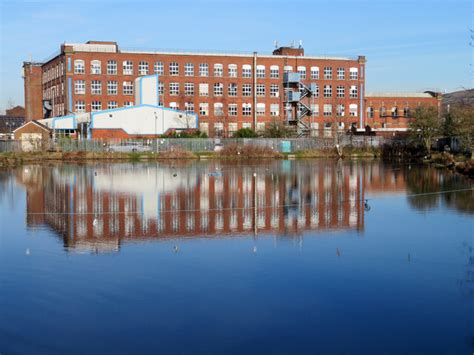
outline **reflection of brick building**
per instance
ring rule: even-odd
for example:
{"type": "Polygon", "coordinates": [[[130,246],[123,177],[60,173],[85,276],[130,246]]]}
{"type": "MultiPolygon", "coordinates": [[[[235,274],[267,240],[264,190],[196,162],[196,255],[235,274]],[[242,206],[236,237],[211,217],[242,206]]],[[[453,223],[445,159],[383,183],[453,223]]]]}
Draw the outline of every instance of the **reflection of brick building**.
{"type": "Polygon", "coordinates": [[[122,239],[130,239],[258,234],[288,234],[301,233],[307,230],[348,229],[362,230],[364,226],[363,206],[364,190],[362,184],[362,170],[358,167],[328,165],[324,162],[314,164],[298,163],[297,172],[291,162],[277,161],[267,165],[251,166],[222,165],[222,176],[209,176],[209,171],[214,171],[214,165],[197,165],[187,169],[173,168],[141,167],[132,172],[128,166],[115,165],[86,168],[56,167],[52,169],[43,168],[35,175],[43,180],[42,197],[36,190],[34,199],[28,197],[28,212],[38,213],[29,222],[46,223],[63,236],[67,246],[81,248],[87,245],[97,248],[118,246],[122,239]]]}

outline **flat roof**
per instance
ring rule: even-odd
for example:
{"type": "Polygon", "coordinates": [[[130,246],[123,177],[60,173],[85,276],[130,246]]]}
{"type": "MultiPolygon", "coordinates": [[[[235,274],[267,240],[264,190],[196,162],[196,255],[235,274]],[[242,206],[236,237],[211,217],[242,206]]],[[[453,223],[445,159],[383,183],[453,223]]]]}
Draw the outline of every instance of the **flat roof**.
{"type": "Polygon", "coordinates": [[[434,98],[431,94],[423,92],[367,92],[365,95],[366,98],[375,97],[385,97],[404,98],[434,98]]]}

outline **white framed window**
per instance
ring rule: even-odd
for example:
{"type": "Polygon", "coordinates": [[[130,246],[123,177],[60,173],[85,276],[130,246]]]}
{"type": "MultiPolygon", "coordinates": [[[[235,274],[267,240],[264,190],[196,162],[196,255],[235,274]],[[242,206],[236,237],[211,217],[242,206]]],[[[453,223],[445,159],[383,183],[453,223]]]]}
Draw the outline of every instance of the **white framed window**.
{"type": "Polygon", "coordinates": [[[129,81],[124,81],[123,84],[123,94],[126,95],[133,95],[133,82],[129,81]]]}
{"type": "Polygon", "coordinates": [[[175,82],[171,82],[173,83],[169,83],[169,94],[172,96],[177,96],[179,93],[179,83],[175,82]]]}
{"type": "Polygon", "coordinates": [[[332,97],[332,86],[330,85],[324,85],[324,97],[329,98],[327,97],[332,97]]]}
{"type": "Polygon", "coordinates": [[[209,112],[209,104],[207,103],[200,103],[199,106],[199,114],[202,116],[208,116],[209,112]]]}
{"type": "Polygon", "coordinates": [[[237,108],[237,104],[229,104],[228,107],[228,115],[231,116],[237,116],[238,109],[237,108]]]}
{"type": "MultiPolygon", "coordinates": [[[[367,109],[367,118],[373,118],[374,116],[374,108],[369,106],[367,109]]],[[[405,117],[407,117],[406,114],[405,117]]]]}
{"type": "Polygon", "coordinates": [[[357,116],[358,106],[357,104],[350,104],[349,107],[349,115],[352,116],[357,116]]]}
{"type": "Polygon", "coordinates": [[[91,106],[91,111],[94,112],[99,111],[103,108],[102,107],[101,101],[92,101],[91,106]]]}
{"type": "Polygon", "coordinates": [[[91,63],[91,74],[96,75],[100,75],[101,73],[101,62],[98,60],[92,60],[91,63]]]}
{"type": "Polygon", "coordinates": [[[174,76],[178,76],[179,74],[179,64],[176,62],[171,62],[169,65],[169,75],[174,76]]]}
{"type": "MultiPolygon", "coordinates": [[[[260,132],[265,130],[265,123],[263,122],[257,122],[256,130],[260,132]]],[[[263,217],[263,215],[260,216],[263,217]]]]}
{"type": "Polygon", "coordinates": [[[222,77],[223,75],[223,65],[221,64],[214,64],[214,77],[222,77]]]}
{"type": "Polygon", "coordinates": [[[242,87],[242,96],[251,96],[252,94],[252,85],[250,84],[243,84],[242,87]]]}
{"type": "Polygon", "coordinates": [[[299,66],[297,67],[297,71],[300,75],[301,80],[302,79],[306,79],[306,67],[304,66],[299,66]]]}
{"type": "Polygon", "coordinates": [[[257,65],[256,70],[256,77],[259,78],[265,78],[265,66],[263,65],[257,65]]]}
{"type": "Polygon", "coordinates": [[[350,88],[350,98],[357,98],[358,96],[358,90],[357,85],[351,85],[350,88]]]}
{"type": "Polygon", "coordinates": [[[188,96],[194,96],[194,83],[185,83],[184,86],[185,95],[188,96]]]}
{"type": "Polygon", "coordinates": [[[245,78],[251,78],[252,76],[252,66],[248,64],[244,64],[243,66],[242,64],[242,77],[245,78]]]}
{"type": "Polygon", "coordinates": [[[123,61],[123,75],[133,75],[133,62],[129,60],[125,60],[127,61],[123,61]]]}
{"type": "Polygon", "coordinates": [[[74,93],[77,94],[86,94],[86,87],[85,80],[75,80],[74,85],[75,89],[74,93]]]}
{"type": "Polygon", "coordinates": [[[200,63],[199,66],[199,76],[204,77],[208,77],[209,75],[209,65],[206,63],[200,63]]]}
{"type": "Polygon", "coordinates": [[[200,83],[199,86],[199,96],[205,97],[209,96],[209,87],[208,83],[200,83]]]}
{"type": "Polygon", "coordinates": [[[117,101],[109,101],[107,105],[107,109],[116,109],[118,106],[117,101]]]}
{"type": "Polygon", "coordinates": [[[194,103],[192,102],[185,102],[185,112],[188,113],[193,113],[194,111],[194,103]]]}
{"type": "Polygon", "coordinates": [[[149,67],[148,62],[144,61],[140,61],[139,63],[138,72],[139,70],[139,75],[148,75],[149,73],[149,67]]]}
{"type": "Polygon", "coordinates": [[[313,91],[314,97],[319,97],[319,86],[318,84],[314,84],[313,91]]]}
{"type": "Polygon", "coordinates": [[[289,65],[285,65],[284,68],[284,72],[286,73],[291,72],[293,71],[293,67],[289,65]]]}
{"type": "Polygon", "coordinates": [[[318,117],[319,115],[319,104],[311,104],[311,115],[314,117],[318,117]]]}
{"type": "Polygon", "coordinates": [[[265,116],[265,103],[257,103],[256,110],[257,117],[258,116],[265,116]]]}
{"type": "Polygon", "coordinates": [[[110,95],[117,95],[118,93],[118,85],[117,81],[108,81],[107,84],[107,94],[110,95]]]}
{"type": "Polygon", "coordinates": [[[75,60],[74,61],[74,73],[77,74],[84,74],[85,72],[85,64],[84,60],[81,60],[77,59],[75,60]]]}
{"type": "Polygon", "coordinates": [[[125,101],[123,106],[126,107],[132,107],[134,105],[133,102],[134,101],[125,101]]]}
{"type": "Polygon", "coordinates": [[[319,78],[319,67],[317,66],[311,66],[310,71],[311,79],[314,80],[318,80],[319,78]]]}
{"type": "Polygon", "coordinates": [[[270,96],[273,97],[279,97],[279,85],[277,84],[271,84],[270,87],[270,96]]]}
{"type": "Polygon", "coordinates": [[[337,97],[340,98],[344,98],[345,96],[345,87],[340,85],[338,85],[336,91],[337,89],[337,97]]]}
{"type": "Polygon", "coordinates": [[[324,104],[323,109],[324,110],[323,113],[324,116],[332,116],[332,104],[324,104]]]}
{"type": "Polygon", "coordinates": [[[256,95],[259,96],[265,96],[265,84],[257,84],[256,87],[256,95]]]}
{"type": "Polygon", "coordinates": [[[350,70],[350,80],[357,80],[358,78],[358,68],[354,67],[351,67],[350,70]]]}
{"type": "Polygon", "coordinates": [[[337,104],[336,109],[336,115],[342,117],[345,115],[345,105],[343,104],[337,104]]]}
{"type": "Polygon", "coordinates": [[[223,94],[223,90],[224,86],[223,83],[214,83],[213,90],[214,97],[215,96],[222,96],[223,94]]]}
{"type": "Polygon", "coordinates": [[[278,104],[270,104],[270,115],[273,116],[279,116],[279,109],[280,105],[278,104]]]}
{"type": "Polygon", "coordinates": [[[235,83],[230,83],[228,87],[228,96],[234,97],[237,96],[238,88],[237,84],[235,83]]]}
{"type": "Polygon", "coordinates": [[[252,112],[252,105],[249,103],[243,103],[242,106],[242,115],[245,116],[251,116],[252,112]]]}
{"type": "Polygon", "coordinates": [[[229,133],[233,133],[237,131],[237,127],[238,129],[237,123],[233,122],[230,122],[228,125],[228,127],[229,133]]]}
{"type": "Polygon", "coordinates": [[[194,76],[194,64],[192,63],[185,63],[184,68],[184,75],[189,77],[190,76],[194,76]]]}
{"type": "Polygon", "coordinates": [[[238,77],[237,76],[237,65],[235,64],[229,64],[228,67],[228,76],[234,78],[238,77]]]}
{"type": "Polygon", "coordinates": [[[179,104],[176,102],[170,102],[169,104],[169,108],[176,110],[180,109],[179,108],[179,104]]]}
{"type": "Polygon", "coordinates": [[[275,79],[279,78],[279,66],[277,65],[273,65],[271,66],[270,67],[270,78],[275,79]]]}
{"type": "Polygon", "coordinates": [[[158,95],[164,95],[164,83],[160,81],[158,83],[158,95]]]}
{"type": "Polygon", "coordinates": [[[332,79],[332,67],[324,67],[324,79],[332,79]]]}
{"type": "Polygon", "coordinates": [[[110,75],[116,75],[117,73],[117,61],[115,60],[108,60],[107,63],[107,74],[110,75]]]}
{"type": "Polygon", "coordinates": [[[243,124],[242,122],[242,128],[252,128],[252,123],[248,122],[244,122],[243,124]]]}
{"type": "Polygon", "coordinates": [[[78,113],[84,113],[86,112],[86,108],[85,101],[81,100],[79,100],[75,102],[75,112],[78,113]]]}
{"type": "Polygon", "coordinates": [[[344,80],[345,78],[345,68],[341,67],[338,67],[337,70],[337,79],[340,80],[344,80]]]}
{"type": "Polygon", "coordinates": [[[154,70],[156,74],[160,75],[164,75],[164,66],[163,62],[159,61],[156,61],[154,64],[154,70]]]}
{"type": "Polygon", "coordinates": [[[101,81],[97,80],[92,80],[91,83],[91,94],[94,95],[100,95],[102,92],[101,87],[102,89],[101,81]]]}
{"type": "Polygon", "coordinates": [[[214,116],[222,116],[223,114],[223,103],[221,103],[217,102],[219,103],[214,103],[214,116]]]}

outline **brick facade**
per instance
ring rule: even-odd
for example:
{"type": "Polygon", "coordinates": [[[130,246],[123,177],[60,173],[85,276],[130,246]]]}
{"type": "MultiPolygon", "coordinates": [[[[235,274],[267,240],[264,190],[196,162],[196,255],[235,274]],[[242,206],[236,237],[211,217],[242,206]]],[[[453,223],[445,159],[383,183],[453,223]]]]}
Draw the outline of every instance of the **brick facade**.
{"type": "MultiPolygon", "coordinates": [[[[319,96],[304,103],[315,108],[315,114],[306,120],[321,127],[327,122],[343,122],[347,127],[352,123],[359,123],[363,110],[361,96],[364,92],[365,72],[365,57],[351,58],[305,57],[303,49],[283,47],[275,51],[273,55],[250,54],[246,55],[235,54],[140,52],[121,51],[114,42],[89,42],[81,45],[62,45],[60,54],[42,66],[42,98],[54,101],[53,115],[63,115],[73,112],[120,107],[134,103],[134,95],[124,92],[124,82],[133,82],[138,75],[158,74],[165,93],[160,98],[166,107],[174,107],[183,110],[192,110],[199,114],[200,128],[206,130],[206,124],[209,135],[214,135],[216,129],[222,127],[225,135],[243,127],[261,129],[272,121],[283,122],[285,118],[284,109],[284,101],[283,74],[285,70],[294,71],[305,68],[306,72],[301,81],[306,84],[315,83],[319,86],[319,96]],[[332,115],[324,116],[324,104],[332,104],[332,115]],[[344,116],[336,117],[336,105],[344,105],[344,116]],[[116,71],[112,75],[108,68],[108,61],[116,61],[116,71]],[[324,97],[324,85],[331,85],[332,93],[331,97],[324,97]],[[130,61],[133,67],[128,74],[124,67],[124,61],[130,61]],[[324,68],[332,68],[332,78],[325,78],[324,68]],[[200,92],[200,84],[208,84],[208,94],[200,92]],[[100,63],[100,68],[93,72],[92,65],[94,60],[100,63]],[[338,86],[345,89],[343,97],[337,97],[338,86]],[[351,117],[348,110],[351,105],[358,107],[351,117]],[[93,93],[92,85],[100,85],[100,91],[93,93]],[[108,86],[112,83],[117,92],[108,92],[108,86]],[[264,112],[257,112],[257,106],[261,108],[262,103],[266,106],[264,112]],[[244,75],[244,66],[251,66],[248,75],[244,75]],[[236,85],[235,97],[231,92],[230,85],[236,85]],[[207,75],[203,74],[202,64],[207,65],[207,75]],[[203,104],[207,104],[207,116],[204,109],[199,107],[203,104]],[[271,66],[279,70],[271,75],[271,66]],[[318,73],[310,71],[312,67],[318,67],[318,73]],[[244,85],[248,86],[248,96],[244,92],[244,85]],[[244,105],[252,107],[244,113],[244,105]],[[215,105],[222,105],[222,114],[215,105]],[[84,70],[80,69],[76,64],[83,64],[84,70]],[[173,72],[173,65],[177,65],[177,72],[173,72]],[[257,71],[264,65],[264,72],[257,71]],[[355,93],[350,96],[351,86],[355,93]],[[218,90],[222,84],[222,95],[218,90]],[[163,72],[158,64],[162,62],[163,72]],[[351,70],[358,74],[351,76],[351,70]],[[81,83],[85,89],[82,94],[81,83]],[[232,72],[233,65],[237,70],[232,72]],[[338,80],[338,69],[341,76],[338,80]]],[[[25,76],[25,91],[28,86],[25,76]]],[[[26,107],[32,105],[26,100],[26,107]]]]}
{"type": "Polygon", "coordinates": [[[43,101],[42,78],[44,69],[42,65],[38,63],[25,62],[23,66],[24,87],[25,107],[25,120],[28,121],[35,120],[43,118],[43,106],[42,99],[43,101]]]}

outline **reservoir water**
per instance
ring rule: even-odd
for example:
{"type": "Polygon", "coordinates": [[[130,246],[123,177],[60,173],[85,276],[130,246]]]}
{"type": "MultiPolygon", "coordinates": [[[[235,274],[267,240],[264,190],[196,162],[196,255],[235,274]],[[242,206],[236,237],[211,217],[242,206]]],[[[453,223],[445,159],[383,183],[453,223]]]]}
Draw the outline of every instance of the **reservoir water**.
{"type": "Polygon", "coordinates": [[[451,354],[472,354],[474,350],[474,184],[462,176],[424,166],[326,160],[274,161],[244,163],[213,161],[154,163],[116,163],[28,165],[0,172],[0,354],[451,354]]]}

